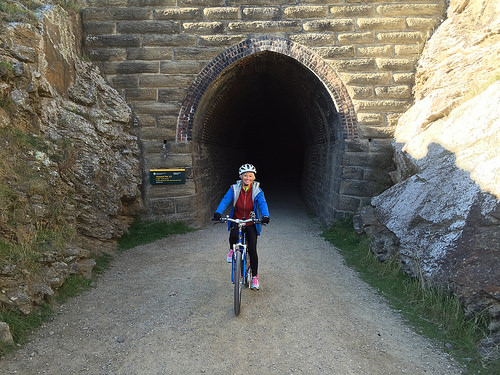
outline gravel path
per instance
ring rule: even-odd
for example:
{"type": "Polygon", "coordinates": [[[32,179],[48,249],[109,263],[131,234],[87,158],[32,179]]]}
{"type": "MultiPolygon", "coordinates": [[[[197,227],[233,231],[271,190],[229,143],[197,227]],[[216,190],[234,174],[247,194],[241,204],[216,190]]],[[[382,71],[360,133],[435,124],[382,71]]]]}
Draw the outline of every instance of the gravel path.
{"type": "Polygon", "coordinates": [[[292,204],[289,196],[270,199],[271,222],[258,239],[261,291],[243,290],[241,313],[239,317],[234,316],[232,304],[233,290],[230,280],[230,265],[225,262],[228,232],[226,225],[211,225],[194,233],[174,236],[132,249],[115,257],[110,270],[100,277],[95,288],[61,306],[56,317],[34,333],[28,344],[0,361],[0,374],[288,374],[365,374],[373,375],[404,374],[461,374],[460,368],[445,354],[408,328],[398,314],[388,307],[378,295],[345,266],[339,253],[320,236],[321,229],[306,213],[300,203],[292,204]]]}

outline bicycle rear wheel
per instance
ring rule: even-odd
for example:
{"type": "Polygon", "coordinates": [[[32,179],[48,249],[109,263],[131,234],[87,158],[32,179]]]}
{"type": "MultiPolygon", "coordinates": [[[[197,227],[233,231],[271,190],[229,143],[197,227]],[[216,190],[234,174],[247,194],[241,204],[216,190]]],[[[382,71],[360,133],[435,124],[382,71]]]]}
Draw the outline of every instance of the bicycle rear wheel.
{"type": "Polygon", "coordinates": [[[238,316],[240,312],[241,301],[242,281],[242,261],[241,252],[237,250],[235,254],[234,273],[234,311],[236,316],[238,316]]]}

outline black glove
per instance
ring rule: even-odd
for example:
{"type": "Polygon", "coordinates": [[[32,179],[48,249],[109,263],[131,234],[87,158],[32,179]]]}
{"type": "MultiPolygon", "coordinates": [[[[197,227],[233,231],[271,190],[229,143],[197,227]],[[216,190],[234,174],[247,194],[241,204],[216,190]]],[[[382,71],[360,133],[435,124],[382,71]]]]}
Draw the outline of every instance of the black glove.
{"type": "Polygon", "coordinates": [[[264,224],[268,224],[270,220],[271,219],[267,216],[263,216],[265,217],[262,217],[261,222],[264,224]]]}
{"type": "Polygon", "coordinates": [[[215,221],[219,221],[221,218],[221,214],[219,212],[215,212],[213,216],[213,220],[215,221]]]}

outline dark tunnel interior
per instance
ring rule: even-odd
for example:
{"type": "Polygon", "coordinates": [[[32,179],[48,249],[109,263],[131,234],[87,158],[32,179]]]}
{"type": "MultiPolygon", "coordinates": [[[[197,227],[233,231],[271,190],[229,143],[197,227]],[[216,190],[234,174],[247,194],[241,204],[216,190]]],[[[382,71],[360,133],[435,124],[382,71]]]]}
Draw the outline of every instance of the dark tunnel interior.
{"type": "MultiPolygon", "coordinates": [[[[227,68],[214,80],[206,91],[197,109],[193,126],[193,140],[198,146],[199,157],[193,168],[209,168],[214,174],[210,177],[205,177],[207,181],[198,181],[200,186],[204,186],[208,183],[220,185],[220,191],[226,191],[227,187],[238,179],[237,172],[239,166],[244,163],[253,163],[257,169],[257,180],[261,182],[266,191],[286,187],[290,190],[300,192],[308,169],[317,168],[317,163],[311,163],[311,155],[324,148],[316,146],[334,143],[337,114],[331,95],[316,75],[297,61],[284,55],[267,51],[248,56],[227,68]]],[[[197,176],[204,175],[198,171],[197,176]]]]}

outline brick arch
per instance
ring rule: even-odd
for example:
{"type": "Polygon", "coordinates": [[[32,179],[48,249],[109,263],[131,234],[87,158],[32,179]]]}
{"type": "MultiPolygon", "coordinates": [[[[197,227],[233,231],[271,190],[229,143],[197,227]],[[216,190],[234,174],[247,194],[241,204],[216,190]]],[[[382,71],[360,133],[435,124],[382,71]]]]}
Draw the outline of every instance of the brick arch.
{"type": "Polygon", "coordinates": [[[232,64],[243,58],[259,52],[269,51],[283,54],[296,60],[312,71],[320,79],[331,95],[340,118],[344,139],[358,138],[357,122],[353,104],[345,86],[333,68],[319,56],[307,48],[291,41],[281,38],[269,36],[250,38],[227,49],[218,55],[198,74],[188,90],[180,109],[177,126],[177,141],[190,141],[192,137],[192,127],[196,110],[206,90],[215,78],[225,69],[232,64]]]}

